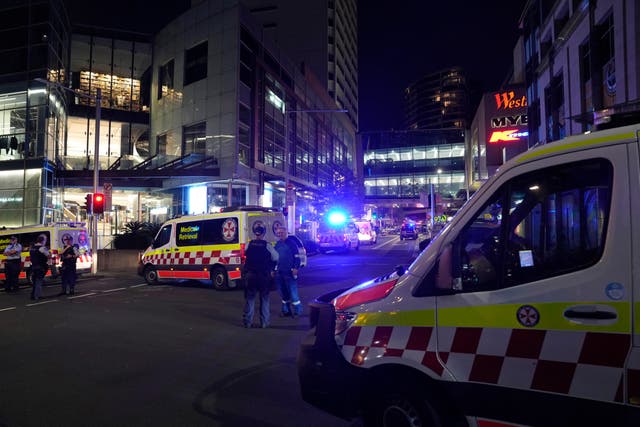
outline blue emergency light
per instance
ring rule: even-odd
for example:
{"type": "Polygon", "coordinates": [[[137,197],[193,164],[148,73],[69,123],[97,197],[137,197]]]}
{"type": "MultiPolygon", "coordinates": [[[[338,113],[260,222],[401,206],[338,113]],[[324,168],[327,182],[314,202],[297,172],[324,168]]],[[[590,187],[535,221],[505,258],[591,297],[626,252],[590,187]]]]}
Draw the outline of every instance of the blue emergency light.
{"type": "Polygon", "coordinates": [[[341,211],[333,211],[328,213],[328,220],[331,225],[340,225],[345,223],[347,219],[347,217],[345,213],[341,211]]]}

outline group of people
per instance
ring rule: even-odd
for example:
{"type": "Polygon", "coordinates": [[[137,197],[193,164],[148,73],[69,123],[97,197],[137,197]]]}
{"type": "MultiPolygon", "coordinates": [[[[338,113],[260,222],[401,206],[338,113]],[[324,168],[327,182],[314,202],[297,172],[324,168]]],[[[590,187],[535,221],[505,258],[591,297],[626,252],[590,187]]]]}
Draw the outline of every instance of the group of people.
{"type": "MultiPolygon", "coordinates": [[[[32,283],[31,300],[38,301],[42,296],[42,287],[45,276],[49,268],[51,254],[47,245],[47,236],[42,234],[37,237],[36,241],[29,249],[30,266],[28,271],[32,283]]],[[[65,234],[62,239],[64,246],[60,255],[61,261],[61,278],[62,290],[60,294],[73,295],[75,291],[75,286],[77,277],[76,268],[76,263],[78,255],[78,245],[73,245],[73,237],[69,234],[65,234]]],[[[4,249],[5,261],[5,292],[17,292],[19,288],[19,276],[22,269],[22,255],[23,247],[18,241],[17,236],[11,236],[9,245],[4,249]]]]}
{"type": "Polygon", "coordinates": [[[281,298],[281,316],[297,317],[302,313],[302,306],[298,295],[297,282],[298,269],[300,265],[297,246],[289,240],[287,230],[283,227],[277,229],[278,242],[274,246],[265,240],[266,229],[260,225],[253,228],[255,236],[249,243],[245,252],[246,258],[244,269],[245,280],[245,301],[243,313],[243,325],[247,328],[253,327],[254,312],[256,297],[260,296],[260,328],[267,328],[270,323],[270,313],[269,294],[273,280],[281,298]]]}

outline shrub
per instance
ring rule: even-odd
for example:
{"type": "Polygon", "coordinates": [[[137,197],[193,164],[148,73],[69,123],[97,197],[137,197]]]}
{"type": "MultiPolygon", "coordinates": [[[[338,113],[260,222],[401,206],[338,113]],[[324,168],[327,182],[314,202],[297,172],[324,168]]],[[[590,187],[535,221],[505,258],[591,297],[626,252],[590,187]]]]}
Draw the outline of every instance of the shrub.
{"type": "Polygon", "coordinates": [[[122,234],[118,234],[114,239],[113,244],[116,249],[135,249],[144,250],[151,244],[155,236],[160,228],[160,224],[146,222],[133,221],[123,225],[124,232],[122,234]]]}

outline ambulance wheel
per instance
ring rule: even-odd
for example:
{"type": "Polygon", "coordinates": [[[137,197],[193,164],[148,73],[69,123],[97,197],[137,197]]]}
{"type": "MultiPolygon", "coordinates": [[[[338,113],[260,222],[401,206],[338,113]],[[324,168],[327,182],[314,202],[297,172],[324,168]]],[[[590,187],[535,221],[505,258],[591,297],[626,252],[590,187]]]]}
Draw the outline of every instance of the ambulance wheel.
{"type": "Polygon", "coordinates": [[[370,406],[364,417],[364,425],[367,427],[442,427],[443,425],[436,411],[420,393],[415,394],[399,392],[389,392],[385,396],[381,396],[375,403],[370,406]]]}
{"type": "Polygon", "coordinates": [[[144,278],[148,285],[154,285],[158,284],[158,275],[157,271],[154,267],[150,266],[146,266],[144,270],[144,278]]]}
{"type": "Polygon", "coordinates": [[[226,270],[221,267],[214,267],[211,271],[211,280],[213,287],[217,290],[224,290],[228,289],[228,279],[226,270]]]}

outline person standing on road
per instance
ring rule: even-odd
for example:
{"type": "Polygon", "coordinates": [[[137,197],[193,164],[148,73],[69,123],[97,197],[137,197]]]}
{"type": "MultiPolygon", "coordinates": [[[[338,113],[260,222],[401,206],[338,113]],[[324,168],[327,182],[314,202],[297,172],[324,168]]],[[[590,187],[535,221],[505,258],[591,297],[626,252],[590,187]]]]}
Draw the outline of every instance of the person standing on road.
{"type": "Polygon", "coordinates": [[[65,234],[62,239],[64,246],[61,256],[62,262],[62,275],[61,279],[62,287],[62,291],[60,295],[73,295],[75,292],[75,286],[77,278],[76,267],[76,263],[78,254],[73,244],[73,237],[69,234],[65,234]]]}
{"type": "Polygon", "coordinates": [[[29,252],[31,265],[31,273],[33,284],[33,289],[31,295],[31,299],[36,301],[40,299],[42,292],[42,288],[44,277],[48,268],[48,262],[50,255],[48,248],[46,246],[47,237],[43,234],[38,236],[35,244],[31,248],[29,252]]]}
{"type": "Polygon", "coordinates": [[[21,270],[21,258],[22,246],[18,241],[17,236],[10,236],[10,244],[4,249],[5,261],[5,292],[18,292],[18,286],[19,274],[21,270]]]}
{"type": "Polygon", "coordinates": [[[278,254],[270,243],[264,240],[266,230],[264,226],[257,224],[252,227],[255,237],[250,241],[245,252],[246,259],[243,273],[246,279],[245,294],[245,303],[243,313],[243,323],[245,328],[252,328],[256,295],[260,294],[260,327],[265,328],[269,327],[270,317],[269,297],[271,273],[278,258],[278,254]]]}
{"type": "Polygon", "coordinates": [[[286,228],[280,227],[277,232],[279,240],[274,247],[278,253],[278,262],[276,268],[275,279],[282,301],[281,316],[299,316],[302,312],[302,307],[299,299],[297,285],[297,276],[300,263],[297,246],[294,243],[287,239],[288,235],[286,228]]]}

